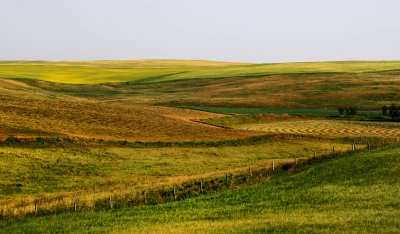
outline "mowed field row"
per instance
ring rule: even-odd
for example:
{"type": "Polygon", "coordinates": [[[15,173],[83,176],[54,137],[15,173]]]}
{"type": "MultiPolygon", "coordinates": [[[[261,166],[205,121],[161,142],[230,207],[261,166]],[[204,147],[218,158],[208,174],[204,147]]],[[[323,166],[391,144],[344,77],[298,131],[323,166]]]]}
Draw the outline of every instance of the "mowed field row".
{"type": "Polygon", "coordinates": [[[258,131],[263,131],[267,133],[283,133],[318,136],[339,137],[370,137],[393,138],[400,137],[400,123],[390,122],[383,123],[381,122],[371,122],[328,120],[302,120],[298,121],[288,121],[265,123],[253,123],[234,126],[234,128],[238,129],[258,131]]]}

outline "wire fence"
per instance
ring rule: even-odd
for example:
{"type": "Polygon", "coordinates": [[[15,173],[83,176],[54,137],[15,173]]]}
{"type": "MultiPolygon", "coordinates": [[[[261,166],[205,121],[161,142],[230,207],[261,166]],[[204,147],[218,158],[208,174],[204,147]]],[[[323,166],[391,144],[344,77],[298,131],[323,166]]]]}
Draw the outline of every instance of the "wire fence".
{"type": "Polygon", "coordinates": [[[221,176],[212,176],[208,178],[197,179],[178,184],[171,186],[161,187],[128,193],[123,194],[119,193],[111,193],[107,196],[87,201],[80,200],[79,198],[64,197],[60,197],[55,200],[51,200],[44,198],[34,200],[33,203],[26,202],[17,207],[10,208],[0,207],[0,218],[4,220],[12,219],[23,216],[37,216],[69,212],[100,211],[140,206],[164,204],[170,202],[182,200],[218,191],[237,189],[243,186],[262,181],[270,180],[273,177],[285,173],[295,173],[301,167],[305,165],[311,165],[317,162],[343,156],[384,146],[394,142],[399,142],[398,138],[393,139],[367,140],[358,143],[354,140],[351,144],[348,151],[337,151],[333,145],[331,153],[319,155],[315,152],[307,158],[294,158],[289,160],[272,160],[269,165],[255,166],[249,166],[221,176]],[[358,146],[362,144],[363,148],[358,146]]]}

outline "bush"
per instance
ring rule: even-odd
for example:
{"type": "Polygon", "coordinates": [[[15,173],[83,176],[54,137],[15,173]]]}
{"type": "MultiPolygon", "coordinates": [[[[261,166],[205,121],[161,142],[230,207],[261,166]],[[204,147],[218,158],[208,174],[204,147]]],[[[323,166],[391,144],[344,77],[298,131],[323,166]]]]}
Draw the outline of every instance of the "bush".
{"type": "Polygon", "coordinates": [[[353,106],[349,107],[339,107],[338,110],[340,115],[350,115],[352,116],[357,115],[357,107],[353,106]]]}
{"type": "Polygon", "coordinates": [[[382,107],[382,114],[383,116],[387,116],[388,114],[388,108],[386,105],[382,107]]]}
{"type": "Polygon", "coordinates": [[[344,115],[345,111],[345,108],[343,107],[339,107],[338,110],[340,115],[344,115]]]}
{"type": "Polygon", "coordinates": [[[400,106],[398,106],[395,104],[391,104],[389,108],[388,107],[389,112],[389,116],[393,119],[398,118],[400,118],[400,106]]]}

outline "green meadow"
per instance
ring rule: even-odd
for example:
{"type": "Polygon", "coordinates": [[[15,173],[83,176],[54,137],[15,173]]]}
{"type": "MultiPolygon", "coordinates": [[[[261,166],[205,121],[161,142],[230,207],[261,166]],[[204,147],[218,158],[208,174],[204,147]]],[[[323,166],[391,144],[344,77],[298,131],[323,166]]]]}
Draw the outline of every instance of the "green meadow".
{"type": "Polygon", "coordinates": [[[216,113],[227,114],[246,114],[250,115],[267,114],[280,114],[303,115],[313,115],[317,116],[324,115],[337,115],[338,111],[337,110],[321,109],[313,109],[291,108],[252,108],[230,107],[218,107],[196,106],[181,106],[181,108],[187,108],[191,109],[204,111],[216,113]]]}
{"type": "Polygon", "coordinates": [[[398,179],[400,175],[400,149],[398,144],[356,154],[347,154],[331,160],[321,160],[311,165],[307,164],[297,166],[294,173],[281,172],[273,176],[270,180],[231,190],[213,193],[199,197],[160,205],[117,209],[101,212],[89,212],[65,213],[51,216],[29,217],[0,224],[3,233],[101,233],[105,232],[118,233],[254,233],[262,232],[305,233],[398,233],[400,229],[400,183],[398,179]]]}

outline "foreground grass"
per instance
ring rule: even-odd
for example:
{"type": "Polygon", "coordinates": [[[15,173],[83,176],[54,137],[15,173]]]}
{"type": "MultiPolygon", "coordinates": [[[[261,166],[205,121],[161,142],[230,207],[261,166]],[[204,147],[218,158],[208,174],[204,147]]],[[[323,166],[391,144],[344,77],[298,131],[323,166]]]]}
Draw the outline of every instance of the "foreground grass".
{"type": "Polygon", "coordinates": [[[183,201],[160,205],[91,213],[69,213],[51,216],[25,218],[9,222],[2,222],[0,226],[4,233],[28,232],[32,233],[79,232],[103,232],[128,233],[135,232],[158,233],[177,233],[200,232],[210,233],[275,232],[358,232],[368,233],[400,232],[400,183],[398,179],[400,175],[400,144],[387,147],[343,157],[309,166],[300,166],[300,172],[295,174],[283,174],[275,176],[271,181],[256,184],[236,190],[216,193],[183,201]]]}
{"type": "Polygon", "coordinates": [[[348,151],[351,147],[349,143],[326,141],[322,141],[315,139],[288,139],[280,142],[272,141],[254,145],[209,147],[205,148],[172,147],[164,148],[119,148],[115,147],[87,148],[77,148],[73,147],[61,148],[46,148],[40,149],[0,147],[0,209],[13,209],[35,199],[48,200],[59,200],[59,197],[79,197],[83,199],[93,199],[93,196],[107,196],[113,193],[128,192],[166,184],[177,184],[197,178],[219,175],[240,168],[245,168],[249,166],[270,165],[272,160],[284,160],[302,157],[311,157],[315,151],[320,155],[329,153],[334,145],[337,151],[348,151]]]}
{"type": "Polygon", "coordinates": [[[138,60],[136,61],[97,61],[85,62],[81,61],[71,62],[66,61],[62,62],[30,61],[6,61],[0,62],[0,77],[9,78],[26,78],[43,80],[53,82],[73,84],[95,84],[119,82],[126,82],[149,83],[178,80],[205,78],[249,77],[279,74],[299,74],[322,73],[352,73],[375,72],[398,70],[400,69],[400,61],[362,62],[327,62],[305,63],[265,64],[229,63],[222,62],[200,61],[158,60],[138,60]]]}

